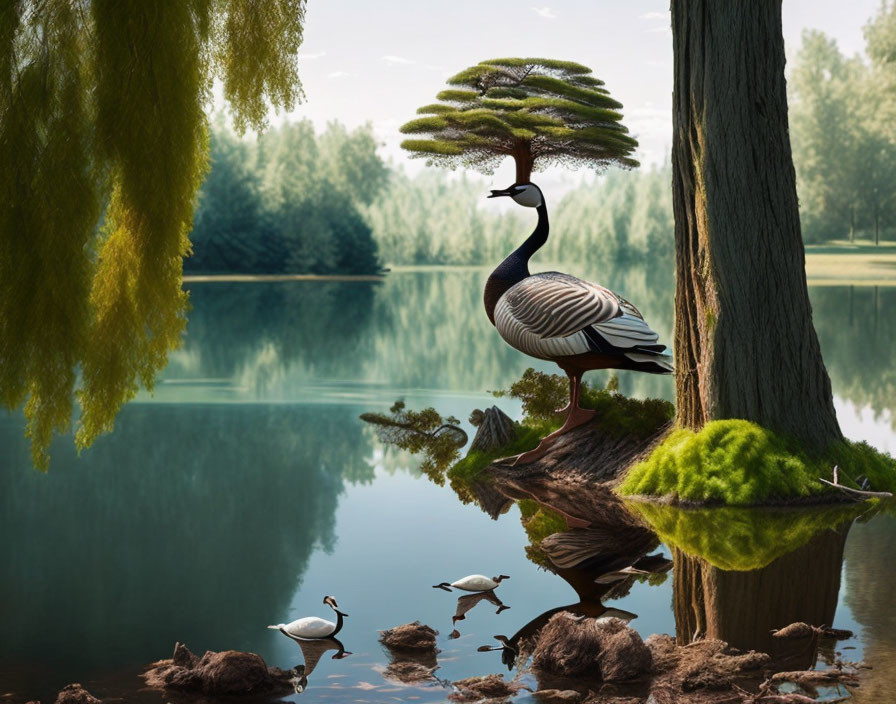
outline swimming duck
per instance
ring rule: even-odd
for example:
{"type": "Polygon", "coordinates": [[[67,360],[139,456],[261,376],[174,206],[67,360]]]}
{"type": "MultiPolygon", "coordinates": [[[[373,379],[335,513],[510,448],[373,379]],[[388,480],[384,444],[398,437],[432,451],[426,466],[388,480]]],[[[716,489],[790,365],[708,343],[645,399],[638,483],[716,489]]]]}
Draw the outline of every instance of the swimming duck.
{"type": "Polygon", "coordinates": [[[451,583],[443,582],[432,587],[439,588],[451,592],[451,587],[465,591],[476,592],[481,592],[493,590],[498,586],[502,580],[509,579],[508,575],[500,575],[491,579],[483,575],[478,574],[470,575],[451,583]]]}

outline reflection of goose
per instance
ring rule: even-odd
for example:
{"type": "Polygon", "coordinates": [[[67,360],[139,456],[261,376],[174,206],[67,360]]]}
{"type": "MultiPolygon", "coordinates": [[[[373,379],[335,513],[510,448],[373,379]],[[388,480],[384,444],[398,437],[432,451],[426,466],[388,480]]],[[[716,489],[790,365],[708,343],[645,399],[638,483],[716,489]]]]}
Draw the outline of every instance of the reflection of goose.
{"type": "Polygon", "coordinates": [[[491,578],[486,577],[483,575],[476,574],[470,575],[451,583],[444,582],[433,586],[447,591],[451,591],[451,587],[465,591],[478,592],[483,592],[492,590],[499,586],[500,582],[505,579],[509,579],[508,575],[501,575],[491,578]]]}
{"type": "Polygon", "coordinates": [[[543,439],[539,447],[518,457],[516,463],[534,461],[544,454],[556,437],[591,420],[595,411],[579,407],[582,375],[587,371],[598,369],[626,369],[666,375],[673,371],[671,358],[637,308],[619,295],[603,287],[564,273],[548,272],[531,275],[528,269],[529,258],[547,241],[549,229],[547,210],[540,189],[532,183],[516,183],[503,190],[493,190],[489,197],[510,196],[518,205],[537,208],[538,223],[532,235],[494,270],[486,283],[484,301],[487,315],[503,339],[513,347],[531,356],[556,362],[569,377],[570,395],[566,420],[561,428],[543,439]]]}
{"type": "Polygon", "coordinates": [[[353,654],[345,649],[343,643],[334,637],[314,640],[292,639],[299,644],[303,654],[304,664],[295,668],[299,675],[299,680],[295,687],[296,693],[302,693],[307,686],[308,678],[325,652],[332,650],[337,650],[332,659],[341,659],[353,654]]]}
{"type": "Polygon", "coordinates": [[[455,614],[452,618],[453,623],[465,619],[467,613],[479,603],[484,600],[498,607],[496,614],[500,614],[501,612],[510,608],[502,602],[492,590],[465,595],[458,598],[457,606],[455,614]]]}
{"type": "Polygon", "coordinates": [[[333,596],[326,596],[322,602],[331,607],[337,615],[336,623],[317,617],[303,617],[287,624],[268,625],[269,629],[279,630],[285,635],[294,639],[303,639],[310,640],[334,637],[342,629],[344,617],[348,615],[338,610],[338,606],[333,596]]]}

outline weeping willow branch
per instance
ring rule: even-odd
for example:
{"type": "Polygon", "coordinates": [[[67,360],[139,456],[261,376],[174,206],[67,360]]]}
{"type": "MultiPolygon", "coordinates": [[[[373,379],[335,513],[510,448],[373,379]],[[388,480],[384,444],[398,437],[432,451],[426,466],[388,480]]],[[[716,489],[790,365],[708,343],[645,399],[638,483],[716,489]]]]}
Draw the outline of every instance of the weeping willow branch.
{"type": "Polygon", "coordinates": [[[302,95],[297,73],[297,52],[302,40],[305,0],[153,0],[47,0],[37,3],[12,0],[0,6],[0,173],[0,400],[9,410],[24,406],[35,466],[48,468],[51,436],[70,430],[74,395],[82,408],[76,442],[81,449],[113,426],[117,411],[143,387],[151,390],[156,373],[166,365],[169,351],[179,344],[186,324],[187,295],[182,289],[182,260],[190,251],[189,239],[196,193],[208,166],[206,106],[214,77],[221,77],[239,129],[263,128],[268,104],[289,110],[302,95]]]}

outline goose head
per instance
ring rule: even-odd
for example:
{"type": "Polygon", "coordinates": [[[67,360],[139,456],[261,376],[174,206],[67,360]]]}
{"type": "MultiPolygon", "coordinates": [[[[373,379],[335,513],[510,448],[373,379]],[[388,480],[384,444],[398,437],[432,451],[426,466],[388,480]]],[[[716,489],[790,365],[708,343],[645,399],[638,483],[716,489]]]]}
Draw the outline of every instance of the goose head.
{"type": "Polygon", "coordinates": [[[348,616],[346,613],[339,611],[337,602],[334,597],[330,596],[325,596],[323,600],[323,604],[330,606],[337,614],[341,614],[344,618],[348,616]]]}
{"type": "Polygon", "coordinates": [[[509,196],[518,204],[525,207],[539,207],[545,202],[541,191],[539,187],[532,183],[515,183],[505,189],[501,190],[492,190],[488,198],[492,198],[505,196],[509,196]]]}

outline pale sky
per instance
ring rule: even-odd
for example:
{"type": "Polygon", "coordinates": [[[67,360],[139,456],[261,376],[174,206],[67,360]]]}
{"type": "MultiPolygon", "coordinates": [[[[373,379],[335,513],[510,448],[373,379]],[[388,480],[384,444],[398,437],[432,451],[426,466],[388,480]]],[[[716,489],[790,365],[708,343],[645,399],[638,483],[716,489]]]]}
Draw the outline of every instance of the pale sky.
{"type": "MultiPolygon", "coordinates": [[[[300,73],[307,99],[288,118],[310,118],[319,129],[332,119],[353,127],[370,121],[380,142],[382,155],[416,172],[424,162],[410,159],[397,147],[402,138],[397,127],[414,117],[417,107],[434,101],[449,76],[484,59],[508,56],[541,56],[575,61],[589,66],[623,106],[624,122],[642,145],[637,156],[645,164],[661,163],[671,144],[672,55],[668,0],[455,0],[448,2],[417,0],[308,0],[300,73]]],[[[842,51],[850,55],[863,50],[862,27],[878,8],[880,0],[783,0],[784,37],[789,56],[798,49],[803,29],[820,29],[836,39],[842,51]]],[[[555,181],[558,186],[580,179],[582,175],[560,170],[540,177],[540,183],[555,181]]],[[[500,183],[513,181],[513,169],[509,161],[489,180],[500,183]]],[[[284,118],[282,114],[271,119],[275,125],[284,118]]]]}

